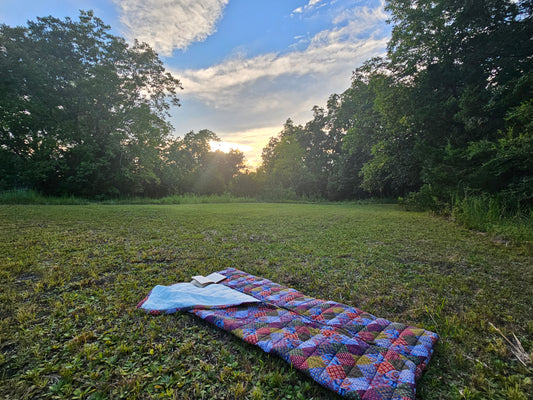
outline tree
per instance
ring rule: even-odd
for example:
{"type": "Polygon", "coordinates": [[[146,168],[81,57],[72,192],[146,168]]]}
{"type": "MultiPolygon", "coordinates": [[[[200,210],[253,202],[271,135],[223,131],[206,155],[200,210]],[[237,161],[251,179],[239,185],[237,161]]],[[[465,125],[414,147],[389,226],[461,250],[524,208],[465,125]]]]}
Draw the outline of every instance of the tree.
{"type": "Polygon", "coordinates": [[[505,116],[509,108],[516,106],[526,99],[511,95],[520,77],[532,69],[533,63],[532,18],[533,4],[532,0],[471,0],[467,1],[451,0],[388,0],[386,9],[391,13],[394,25],[391,39],[388,46],[391,65],[396,72],[398,79],[406,79],[416,87],[417,104],[422,109],[419,118],[423,119],[425,131],[432,132],[431,142],[435,143],[435,138],[441,147],[451,140],[453,145],[464,146],[471,140],[495,140],[498,136],[498,131],[503,129],[505,116]],[[450,134],[440,133],[445,125],[451,125],[450,134]]]}
{"type": "Polygon", "coordinates": [[[376,196],[393,196],[402,194],[410,188],[416,188],[419,183],[419,162],[413,149],[413,142],[416,137],[412,122],[408,115],[411,110],[410,89],[402,83],[395,80],[387,59],[376,58],[368,61],[354,71],[351,87],[340,96],[341,102],[337,109],[349,116],[346,133],[342,139],[342,148],[345,153],[338,159],[343,163],[337,167],[335,177],[330,185],[330,191],[336,185],[339,190],[350,196],[365,197],[363,190],[376,196]],[[347,185],[354,186],[351,190],[347,185]]]}
{"type": "Polygon", "coordinates": [[[219,150],[208,153],[204,166],[201,168],[200,173],[194,184],[195,192],[202,194],[221,194],[225,192],[234,178],[239,175],[244,166],[244,155],[241,151],[233,149],[226,153],[219,150]]]}
{"type": "MultiPolygon", "coordinates": [[[[486,162],[507,146],[501,146],[502,134],[506,129],[506,115],[532,98],[530,75],[533,61],[532,20],[533,2],[529,0],[486,0],[472,1],[444,0],[388,0],[386,9],[392,14],[393,32],[388,47],[394,79],[412,90],[409,98],[412,105],[405,116],[410,119],[416,137],[411,146],[420,159],[421,181],[432,186],[448,197],[457,191],[459,186],[489,190],[504,186],[506,166],[499,164],[503,173],[490,172],[499,182],[492,180],[490,185],[482,184],[481,176],[488,172],[486,162]]],[[[505,152],[509,156],[516,157],[516,164],[507,158],[506,165],[521,164],[522,152],[505,152]]]]}
{"type": "Polygon", "coordinates": [[[259,196],[263,193],[265,182],[265,175],[260,166],[257,170],[252,172],[247,170],[235,176],[231,183],[230,182],[229,190],[232,195],[240,197],[254,197],[259,196]]]}
{"type": "Polygon", "coordinates": [[[327,122],[327,116],[324,109],[314,105],[313,110],[313,119],[306,124],[304,128],[304,133],[301,137],[300,142],[305,151],[304,159],[305,175],[305,180],[301,185],[301,191],[308,196],[313,196],[326,197],[329,179],[334,167],[338,149],[338,136],[329,132],[327,122]]]}
{"type": "Polygon", "coordinates": [[[414,77],[432,65],[454,66],[462,70],[465,82],[470,83],[478,82],[500,84],[520,75],[524,71],[531,70],[533,44],[530,39],[533,31],[531,23],[533,4],[532,0],[437,0],[387,0],[386,10],[391,13],[391,20],[394,25],[391,39],[388,44],[389,53],[392,62],[402,75],[414,77]]]}
{"type": "Polygon", "coordinates": [[[121,38],[111,35],[107,26],[91,12],[82,11],[78,21],[56,19],[52,17],[40,18],[24,27],[0,26],[0,70],[3,78],[0,84],[0,161],[14,163],[22,167],[22,174],[10,180],[16,184],[31,186],[50,194],[66,193],[90,196],[101,195],[140,194],[159,183],[160,153],[171,127],[166,119],[170,105],[179,105],[176,91],[181,88],[180,82],[166,71],[156,53],[147,44],[135,42],[131,47],[121,38]]]}
{"type": "Polygon", "coordinates": [[[212,152],[210,143],[220,140],[215,133],[206,129],[197,132],[191,131],[182,138],[169,139],[162,153],[161,189],[165,194],[180,194],[187,193],[210,194],[221,194],[230,188],[233,179],[239,175],[244,167],[244,154],[236,149],[226,153],[219,151],[212,152]]]}
{"type": "Polygon", "coordinates": [[[305,132],[303,126],[295,125],[289,118],[284,125],[283,129],[277,137],[272,137],[267,146],[263,149],[262,158],[263,159],[262,168],[267,177],[266,185],[271,189],[276,188],[289,189],[299,194],[303,194],[302,185],[306,181],[305,154],[306,150],[303,146],[305,132]]]}

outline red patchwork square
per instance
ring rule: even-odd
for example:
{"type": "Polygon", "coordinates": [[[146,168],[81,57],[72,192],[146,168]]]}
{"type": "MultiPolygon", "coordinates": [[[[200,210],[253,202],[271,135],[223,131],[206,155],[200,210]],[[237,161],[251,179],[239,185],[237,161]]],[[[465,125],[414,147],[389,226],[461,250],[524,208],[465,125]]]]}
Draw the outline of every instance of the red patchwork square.
{"type": "Polygon", "coordinates": [[[337,353],[336,357],[341,365],[346,366],[354,366],[356,363],[355,359],[353,355],[349,353],[337,353]]]}
{"type": "Polygon", "coordinates": [[[330,365],[326,367],[326,370],[329,376],[332,380],[340,379],[344,379],[346,376],[346,374],[342,366],[338,365],[330,365]]]}
{"type": "Polygon", "coordinates": [[[394,366],[388,362],[386,360],[379,365],[378,370],[377,372],[380,374],[385,374],[390,371],[395,370],[394,366]]]}

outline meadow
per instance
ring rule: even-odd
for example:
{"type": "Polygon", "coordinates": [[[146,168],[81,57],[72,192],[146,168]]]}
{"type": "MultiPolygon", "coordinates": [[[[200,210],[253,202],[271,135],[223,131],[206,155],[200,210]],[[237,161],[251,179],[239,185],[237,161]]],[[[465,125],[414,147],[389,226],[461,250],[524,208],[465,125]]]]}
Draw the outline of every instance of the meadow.
{"type": "Polygon", "coordinates": [[[134,205],[0,205],[0,398],[7,399],[152,399],[332,399],[336,396],[282,361],[186,313],[151,317],[135,308],[154,285],[189,281],[191,276],[233,267],[300,290],[308,295],[351,305],[378,316],[435,331],[441,338],[427,370],[417,385],[417,399],[529,399],[533,391],[533,304],[533,243],[502,240],[423,213],[401,211],[397,205],[232,203],[228,204],[134,205]]]}

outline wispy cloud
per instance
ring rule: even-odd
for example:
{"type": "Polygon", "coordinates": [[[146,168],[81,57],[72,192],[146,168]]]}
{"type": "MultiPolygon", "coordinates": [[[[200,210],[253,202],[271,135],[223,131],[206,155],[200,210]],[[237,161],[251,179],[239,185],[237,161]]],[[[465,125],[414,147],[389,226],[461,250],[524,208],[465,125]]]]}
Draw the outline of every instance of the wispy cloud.
{"type": "Polygon", "coordinates": [[[173,49],[186,49],[192,42],[204,40],[216,31],[216,23],[221,18],[223,11],[229,0],[114,0],[121,12],[120,20],[127,30],[126,35],[131,39],[135,38],[150,45],[157,51],[166,56],[171,56],[173,49]]]}
{"type": "MultiPolygon", "coordinates": [[[[306,76],[314,78],[316,85],[331,81],[332,76],[343,74],[343,80],[349,77],[351,71],[366,59],[384,52],[388,35],[384,30],[383,22],[386,17],[381,5],[375,8],[361,7],[343,10],[336,18],[338,23],[345,24],[317,33],[304,50],[281,53],[269,53],[250,58],[238,56],[207,68],[193,70],[175,71],[182,81],[186,90],[185,94],[201,100],[214,107],[223,107],[233,104],[253,87],[258,85],[265,86],[265,82],[269,82],[276,89],[275,81],[288,76],[297,78],[306,76]]],[[[255,102],[247,103],[248,107],[260,106],[263,96],[256,96],[255,102]]],[[[259,92],[268,95],[268,86],[259,92]]]]}
{"type": "Polygon", "coordinates": [[[305,13],[303,12],[309,11],[315,8],[321,3],[324,1],[322,0],[309,0],[309,1],[305,6],[299,7],[294,10],[293,9],[293,13],[298,14],[305,13]]]}

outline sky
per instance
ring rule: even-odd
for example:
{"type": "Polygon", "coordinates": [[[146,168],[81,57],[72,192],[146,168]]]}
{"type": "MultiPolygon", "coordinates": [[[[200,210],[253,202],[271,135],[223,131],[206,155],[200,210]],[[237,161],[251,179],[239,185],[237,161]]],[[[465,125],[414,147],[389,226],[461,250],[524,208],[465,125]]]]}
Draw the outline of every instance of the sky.
{"type": "Polygon", "coordinates": [[[353,70],[369,58],[385,54],[391,28],[386,22],[388,17],[384,10],[384,0],[45,0],[0,0],[0,23],[12,26],[23,25],[39,16],[48,16],[77,18],[80,9],[90,10],[112,28],[112,33],[131,42],[135,39],[148,43],[159,55],[168,70],[180,80],[183,86],[180,96],[181,106],[171,109],[171,122],[175,130],[174,135],[182,137],[188,132],[208,129],[216,133],[221,140],[220,149],[236,148],[244,152],[248,164],[252,169],[261,162],[261,151],[271,137],[278,134],[289,117],[297,124],[303,124],[312,119],[312,106],[325,107],[328,97],[334,93],[341,93],[349,87],[353,70]]]}

